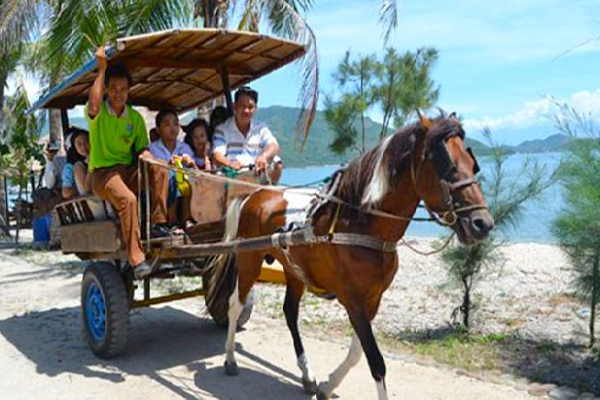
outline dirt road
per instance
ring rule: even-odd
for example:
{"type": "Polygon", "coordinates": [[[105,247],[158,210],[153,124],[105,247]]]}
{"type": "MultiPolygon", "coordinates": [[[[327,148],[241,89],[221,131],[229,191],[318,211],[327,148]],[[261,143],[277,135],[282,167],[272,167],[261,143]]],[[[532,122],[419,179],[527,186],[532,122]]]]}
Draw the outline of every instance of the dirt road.
{"type": "MultiPolygon", "coordinates": [[[[84,341],[81,331],[79,304],[81,269],[75,262],[49,263],[41,266],[29,263],[2,250],[0,254],[0,399],[165,399],[169,398],[202,399],[308,399],[302,391],[290,336],[283,321],[273,320],[255,313],[244,331],[237,335],[240,376],[227,377],[222,368],[225,333],[202,314],[203,299],[193,299],[135,312],[131,319],[131,334],[127,354],[115,360],[105,361],[95,358],[84,341]]],[[[513,400],[536,399],[508,386],[492,384],[457,375],[453,372],[404,361],[399,357],[386,356],[388,389],[391,399],[432,400],[513,400]]],[[[346,355],[346,346],[335,342],[322,341],[304,336],[308,356],[317,378],[323,379],[346,355]]],[[[335,393],[342,399],[376,399],[376,391],[364,357],[335,393]]]]}

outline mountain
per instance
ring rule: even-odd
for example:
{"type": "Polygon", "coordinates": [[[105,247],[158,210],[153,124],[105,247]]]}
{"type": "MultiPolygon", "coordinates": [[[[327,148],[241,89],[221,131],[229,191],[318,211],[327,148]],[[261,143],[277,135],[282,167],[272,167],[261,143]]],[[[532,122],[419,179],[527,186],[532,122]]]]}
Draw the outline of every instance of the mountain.
{"type": "MultiPolygon", "coordinates": [[[[329,145],[333,140],[334,134],[328,127],[322,111],[318,111],[306,144],[303,150],[299,151],[301,141],[294,138],[295,126],[299,112],[298,108],[279,106],[272,106],[258,109],[256,118],[269,126],[279,141],[282,153],[281,155],[287,167],[304,167],[312,165],[330,165],[346,163],[356,156],[356,152],[349,151],[344,155],[337,155],[329,150],[329,145]]],[[[525,141],[516,146],[504,146],[507,153],[531,153],[563,151],[569,139],[566,135],[556,134],[542,140],[531,140],[525,141]]],[[[377,143],[382,125],[367,117],[366,122],[367,133],[366,138],[367,148],[371,148],[377,143]]],[[[477,140],[467,137],[466,142],[467,146],[471,147],[476,155],[482,157],[492,154],[489,146],[477,140]]],[[[71,124],[87,129],[87,123],[84,117],[71,117],[71,124]]],[[[190,122],[191,116],[182,117],[182,123],[190,122]]],[[[43,130],[47,135],[47,126],[43,130]]]]}
{"type": "Polygon", "coordinates": [[[555,152],[564,150],[570,140],[568,136],[561,134],[554,134],[542,140],[540,139],[525,141],[518,145],[514,147],[516,152],[521,153],[555,152]]]}

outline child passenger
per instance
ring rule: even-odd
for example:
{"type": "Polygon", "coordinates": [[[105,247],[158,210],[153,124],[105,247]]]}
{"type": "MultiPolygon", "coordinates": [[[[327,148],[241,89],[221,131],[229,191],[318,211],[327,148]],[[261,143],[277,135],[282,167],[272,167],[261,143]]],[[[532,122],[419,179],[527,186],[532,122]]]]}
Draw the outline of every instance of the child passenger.
{"type": "MultiPolygon", "coordinates": [[[[155,159],[161,160],[168,164],[176,164],[176,159],[180,158],[183,166],[191,167],[195,167],[193,156],[194,152],[188,144],[177,139],[180,129],[178,115],[174,110],[168,109],[160,111],[156,116],[155,121],[159,139],[151,143],[149,147],[150,152],[155,159]]],[[[171,225],[179,225],[184,226],[189,217],[190,203],[191,197],[181,192],[178,187],[178,173],[183,180],[183,175],[178,171],[170,170],[169,193],[167,204],[169,209],[168,215],[168,219],[171,225]]]]}
{"type": "Polygon", "coordinates": [[[177,113],[173,110],[168,109],[159,111],[155,119],[157,132],[160,138],[150,144],[149,149],[152,155],[157,159],[170,163],[174,157],[181,157],[183,162],[187,164],[193,163],[193,151],[188,144],[177,139],[180,129],[180,127],[177,113]]]}
{"type": "Polygon", "coordinates": [[[210,171],[212,167],[210,157],[211,150],[212,132],[206,120],[202,119],[194,119],[183,129],[186,133],[184,140],[191,148],[193,151],[194,162],[197,168],[207,170],[205,171],[210,171]]]}

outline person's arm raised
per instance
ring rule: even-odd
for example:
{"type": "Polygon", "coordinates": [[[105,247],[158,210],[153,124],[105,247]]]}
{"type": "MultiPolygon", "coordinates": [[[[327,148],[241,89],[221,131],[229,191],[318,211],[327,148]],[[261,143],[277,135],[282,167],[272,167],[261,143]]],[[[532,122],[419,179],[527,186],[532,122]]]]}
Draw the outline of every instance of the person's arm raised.
{"type": "Polygon", "coordinates": [[[104,46],[102,44],[97,50],[95,54],[98,67],[98,73],[95,79],[89,94],[87,111],[90,118],[95,118],[99,114],[103,98],[105,88],[104,87],[105,74],[107,67],[106,55],[104,46]]]}

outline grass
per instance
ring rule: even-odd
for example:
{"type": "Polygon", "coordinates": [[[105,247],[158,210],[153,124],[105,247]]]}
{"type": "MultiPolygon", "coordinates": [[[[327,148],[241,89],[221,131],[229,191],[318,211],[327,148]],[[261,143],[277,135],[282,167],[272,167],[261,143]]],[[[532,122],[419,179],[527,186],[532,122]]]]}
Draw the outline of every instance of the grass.
{"type": "Polygon", "coordinates": [[[402,340],[392,335],[380,334],[378,340],[384,348],[393,350],[406,351],[431,358],[437,362],[472,371],[497,369],[501,363],[501,359],[498,344],[507,341],[507,336],[503,334],[469,335],[458,330],[438,338],[425,338],[418,340],[402,340]]]}

